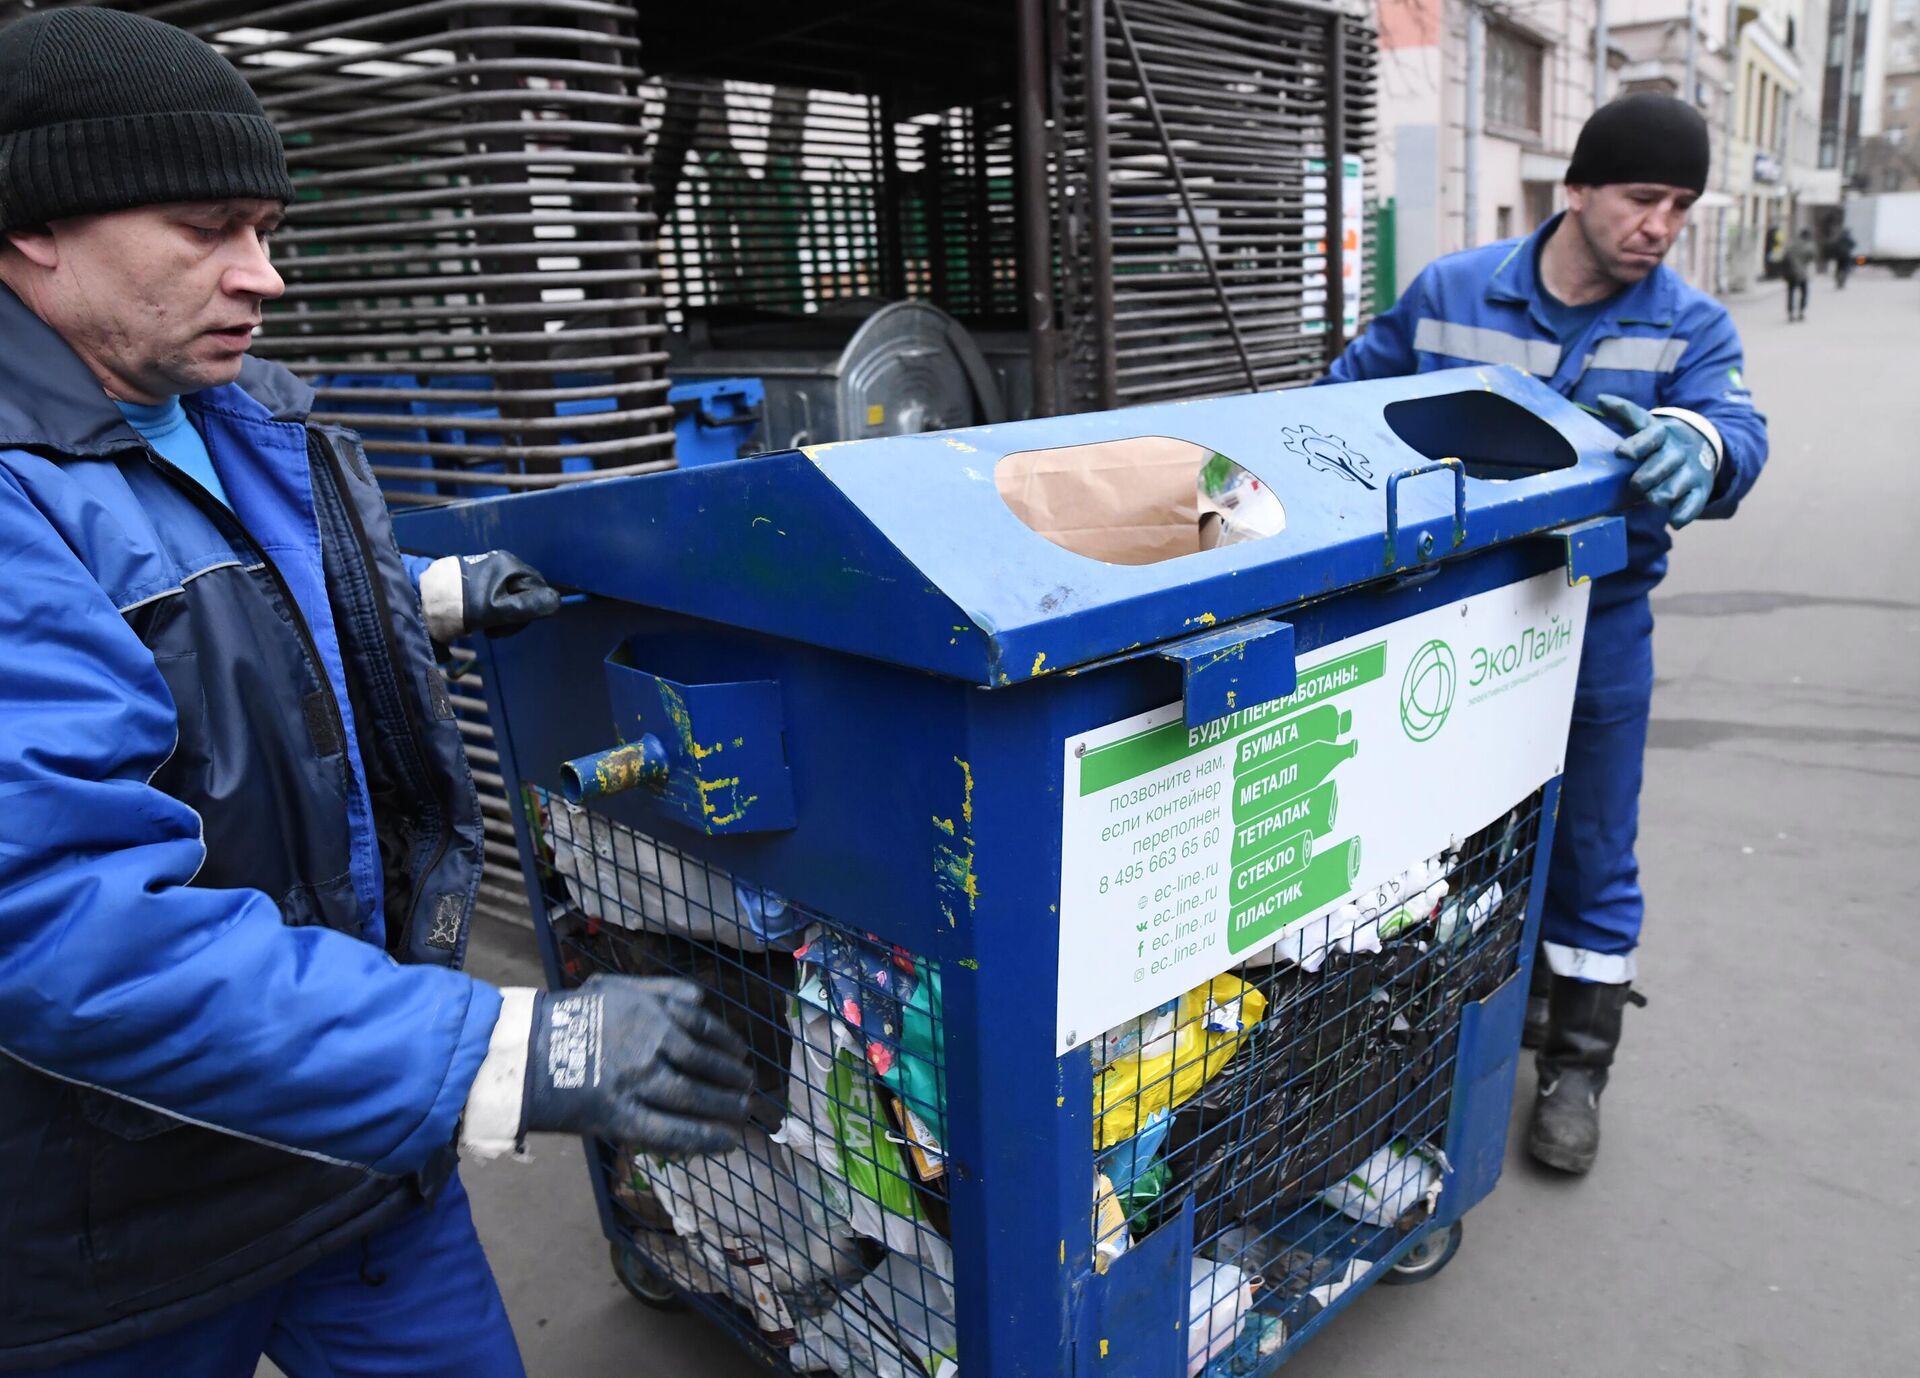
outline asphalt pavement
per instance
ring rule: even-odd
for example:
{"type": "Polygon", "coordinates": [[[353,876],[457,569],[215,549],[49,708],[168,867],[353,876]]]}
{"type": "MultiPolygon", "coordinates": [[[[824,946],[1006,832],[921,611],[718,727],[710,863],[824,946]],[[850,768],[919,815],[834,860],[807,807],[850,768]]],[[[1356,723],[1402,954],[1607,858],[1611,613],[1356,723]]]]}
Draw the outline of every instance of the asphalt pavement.
{"type": "MultiPolygon", "coordinates": [[[[1652,1003],[1630,1012],[1595,1172],[1580,1181],[1534,1169],[1520,1145],[1533,1072],[1521,1071],[1508,1169],[1497,1193],[1469,1215],[1461,1254],[1430,1283],[1369,1292],[1288,1366],[1290,1378],[1411,1374],[1426,1378],[1600,1378],[1669,1373],[1698,1378],[1911,1378],[1920,1368],[1920,944],[1908,936],[1920,909],[1902,878],[1920,854],[1920,566],[1905,540],[1920,527],[1920,283],[1862,271],[1842,294],[1818,278],[1806,321],[1789,325],[1777,286],[1735,300],[1754,396],[1771,421],[1772,463],[1738,517],[1681,532],[1670,576],[1656,597],[1658,678],[1639,850],[1651,907],[1639,982],[1652,1003]]],[[[698,1319],[646,1310],[611,1277],[578,1148],[549,1145],[534,1163],[472,1164],[464,1172],[532,1378],[739,1378],[766,1372],[698,1319]]],[[[479,973],[499,980],[532,980],[531,937],[499,927],[476,943],[479,973]]]]}

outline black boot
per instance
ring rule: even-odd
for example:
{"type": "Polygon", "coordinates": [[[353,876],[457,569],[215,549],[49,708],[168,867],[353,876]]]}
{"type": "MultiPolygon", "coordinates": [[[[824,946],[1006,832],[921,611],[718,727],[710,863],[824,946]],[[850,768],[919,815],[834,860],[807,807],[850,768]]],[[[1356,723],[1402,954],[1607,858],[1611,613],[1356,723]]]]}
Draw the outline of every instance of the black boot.
{"type": "Polygon", "coordinates": [[[1550,1020],[1550,995],[1552,974],[1543,948],[1537,948],[1532,966],[1521,1041],[1523,1049],[1540,1049],[1546,1038],[1550,1020]]]}
{"type": "Polygon", "coordinates": [[[1584,982],[1556,975],[1551,979],[1549,1030],[1536,1060],[1539,1088],[1529,1128],[1528,1148],[1535,1160],[1568,1173],[1585,1174],[1597,1157],[1600,1134],[1598,1105],[1621,1034],[1624,1008],[1629,1002],[1642,1005],[1646,1002],[1626,984],[1613,985],[1584,982]]]}

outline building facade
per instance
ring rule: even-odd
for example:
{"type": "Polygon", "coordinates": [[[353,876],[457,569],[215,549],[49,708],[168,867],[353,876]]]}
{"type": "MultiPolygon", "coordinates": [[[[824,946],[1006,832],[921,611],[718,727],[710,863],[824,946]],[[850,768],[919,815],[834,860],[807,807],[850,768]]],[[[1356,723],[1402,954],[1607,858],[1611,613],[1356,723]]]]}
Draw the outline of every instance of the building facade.
{"type": "Polygon", "coordinates": [[[1523,5],[1472,4],[1464,0],[1375,0],[1381,47],[1379,193],[1396,201],[1396,277],[1403,286],[1425,265],[1445,253],[1528,232],[1561,205],[1560,187],[1578,130],[1595,106],[1595,0],[1549,0],[1523,5]]]}
{"type": "Polygon", "coordinates": [[[1837,178],[1848,191],[1865,190],[1862,163],[1865,148],[1881,134],[1893,28],[1894,0],[1831,0],[1825,24],[1825,89],[1821,108],[1819,156],[1821,167],[1834,170],[1837,178]]]}
{"type": "MultiPolygon", "coordinates": [[[[1849,179],[1852,189],[1862,192],[1920,190],[1920,0],[1892,0],[1888,7],[1888,30],[1885,44],[1878,49],[1886,55],[1878,77],[1881,97],[1878,131],[1859,138],[1857,158],[1849,179]]],[[[1863,96],[1871,83],[1862,80],[1863,96]]]]}
{"type": "Polygon", "coordinates": [[[1679,0],[1618,0],[1609,6],[1609,43],[1615,58],[1609,95],[1655,92],[1685,99],[1689,69],[1693,77],[1692,101],[1708,123],[1712,139],[1712,166],[1707,190],[1696,204],[1687,233],[1668,261],[1687,280],[1710,291],[1724,292],[1735,287],[1729,273],[1743,229],[1730,188],[1738,184],[1735,166],[1738,157],[1731,143],[1734,86],[1731,50],[1726,40],[1726,10],[1696,12],[1689,38],[1685,7],[1679,0]]]}
{"type": "MultiPolygon", "coordinates": [[[[1443,253],[1527,231],[1564,202],[1559,189],[1577,132],[1599,97],[1653,90],[1693,101],[1713,130],[1714,169],[1686,236],[1669,261],[1689,281],[1714,292],[1739,291],[1768,274],[1780,247],[1800,225],[1838,219],[1842,180],[1838,164],[1822,168],[1823,41],[1829,0],[1606,0],[1606,62],[1596,62],[1597,0],[1551,0],[1525,5],[1476,0],[1375,0],[1381,47],[1379,192],[1396,200],[1398,281],[1443,253]]],[[[1914,5],[1920,0],[1830,0],[1835,6],[1914,5]]]]}

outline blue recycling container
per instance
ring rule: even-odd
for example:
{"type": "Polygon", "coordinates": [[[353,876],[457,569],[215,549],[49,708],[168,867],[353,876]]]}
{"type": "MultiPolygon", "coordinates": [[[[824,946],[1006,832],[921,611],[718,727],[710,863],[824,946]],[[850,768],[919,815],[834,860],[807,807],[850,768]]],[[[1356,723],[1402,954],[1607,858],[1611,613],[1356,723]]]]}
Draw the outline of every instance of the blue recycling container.
{"type": "Polygon", "coordinates": [[[676,1163],[596,1142],[587,1154],[616,1269],[641,1299],[701,1308],[786,1371],[870,1375],[1254,1375],[1279,1364],[1376,1280],[1432,1276],[1499,1175],[1589,583],[1624,564],[1628,468],[1602,424],[1524,373],[1494,368],[845,443],[403,514],[401,544],[427,554],[509,547],[571,595],[553,619],[482,647],[482,668],[549,981],[571,985],[596,970],[691,976],[754,1049],[755,1122],[737,1153],[676,1163]]]}

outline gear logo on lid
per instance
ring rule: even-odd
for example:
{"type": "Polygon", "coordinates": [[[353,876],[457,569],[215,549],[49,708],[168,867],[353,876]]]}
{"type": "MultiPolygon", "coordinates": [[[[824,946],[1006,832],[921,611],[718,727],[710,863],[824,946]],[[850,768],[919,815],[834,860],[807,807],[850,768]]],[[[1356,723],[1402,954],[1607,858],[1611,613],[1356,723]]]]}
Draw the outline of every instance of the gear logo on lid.
{"type": "Polygon", "coordinates": [[[1300,425],[1283,429],[1281,433],[1284,446],[1289,451],[1305,459],[1310,469],[1334,474],[1357,483],[1370,490],[1375,488],[1371,462],[1366,456],[1353,449],[1340,437],[1319,432],[1310,426],[1300,425]]]}
{"type": "Polygon", "coordinates": [[[1455,658],[1447,641],[1434,639],[1426,642],[1412,656],[1402,684],[1399,703],[1401,724],[1408,737],[1415,742],[1424,742],[1435,736],[1444,725],[1453,705],[1457,683],[1457,668],[1455,658]]]}

